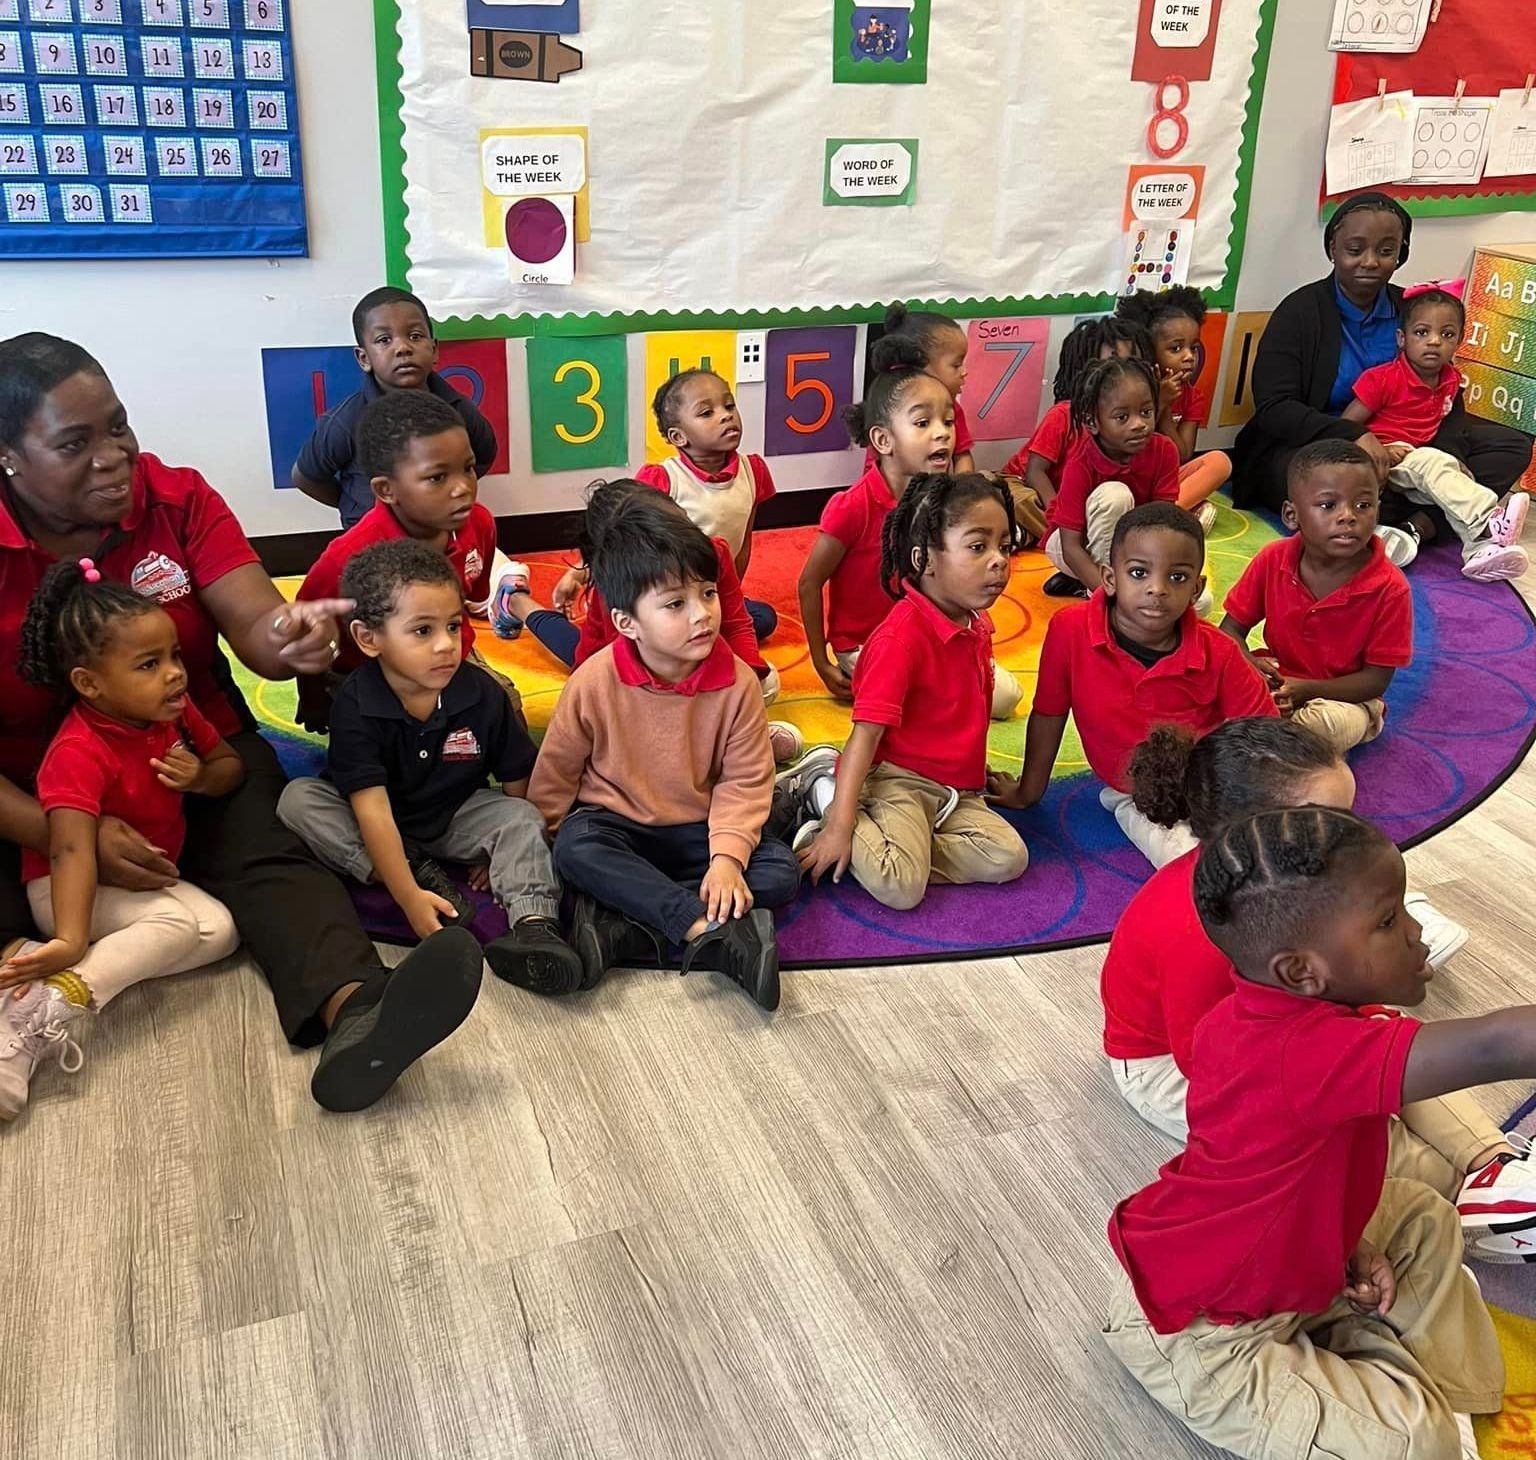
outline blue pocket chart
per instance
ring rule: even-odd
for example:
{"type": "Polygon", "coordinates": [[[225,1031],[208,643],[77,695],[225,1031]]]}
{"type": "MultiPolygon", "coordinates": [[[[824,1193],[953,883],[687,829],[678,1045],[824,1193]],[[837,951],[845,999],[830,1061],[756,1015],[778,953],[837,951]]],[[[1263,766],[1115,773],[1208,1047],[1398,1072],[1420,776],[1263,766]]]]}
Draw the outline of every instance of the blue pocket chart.
{"type": "Polygon", "coordinates": [[[304,256],[308,246],[289,11],[296,0],[0,0],[0,258],[236,256],[304,256]]]}

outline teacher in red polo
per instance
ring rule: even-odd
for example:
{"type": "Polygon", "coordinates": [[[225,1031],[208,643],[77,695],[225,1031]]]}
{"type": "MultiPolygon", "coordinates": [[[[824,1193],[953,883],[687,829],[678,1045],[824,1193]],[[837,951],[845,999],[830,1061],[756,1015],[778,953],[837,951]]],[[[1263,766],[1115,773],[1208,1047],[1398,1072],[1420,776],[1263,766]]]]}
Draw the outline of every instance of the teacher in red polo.
{"type": "Polygon", "coordinates": [[[158,888],[183,877],[224,902],[270,986],[284,1032],[293,1044],[324,1044],[312,1081],[313,1097],[327,1109],[358,1110],[378,1100],[408,1066],[462,1023],[476,999],[481,975],[480,949],[467,930],[450,927],[424,942],[392,973],[385,970],[341,883],[278,821],[274,810],[285,779],[276,755],[259,734],[219,645],[221,637],[248,668],[270,680],[323,671],[335,657],[342,600],[286,604],[224,501],[195,470],[170,467],[139,447],[124,407],[99,363],[77,344],[36,332],[0,343],[0,644],[0,737],[0,929],[12,935],[31,931],[19,877],[19,846],[48,852],[48,823],[32,792],[35,775],[61,712],[48,695],[20,679],[15,652],[27,606],[49,564],[63,557],[91,557],[106,575],[159,602],[175,622],[195,704],[245,761],[246,781],[227,799],[186,798],[187,840],[175,865],[133,829],[110,817],[98,824],[98,861],[102,882],[131,889],[158,888]]]}

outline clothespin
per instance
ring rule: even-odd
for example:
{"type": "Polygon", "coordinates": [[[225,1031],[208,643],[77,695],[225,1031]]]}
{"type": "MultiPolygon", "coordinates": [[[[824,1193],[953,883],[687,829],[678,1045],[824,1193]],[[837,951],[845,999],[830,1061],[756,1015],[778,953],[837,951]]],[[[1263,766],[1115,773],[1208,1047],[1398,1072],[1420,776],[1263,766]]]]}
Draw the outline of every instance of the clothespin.
{"type": "Polygon", "coordinates": [[[1522,108],[1529,107],[1533,88],[1536,87],[1536,73],[1528,73],[1526,78],[1522,103],[1522,108]]]}
{"type": "Polygon", "coordinates": [[[1431,12],[1430,19],[1431,23],[1437,22],[1440,18],[1443,0],[1434,0],[1433,8],[1431,12]]]}
{"type": "Polygon", "coordinates": [[[1464,79],[1458,79],[1455,95],[1454,111],[1459,113],[1467,83],[1464,79]]]}
{"type": "Polygon", "coordinates": [[[1378,112],[1384,112],[1388,84],[1386,78],[1380,78],[1378,88],[1378,112]]]}

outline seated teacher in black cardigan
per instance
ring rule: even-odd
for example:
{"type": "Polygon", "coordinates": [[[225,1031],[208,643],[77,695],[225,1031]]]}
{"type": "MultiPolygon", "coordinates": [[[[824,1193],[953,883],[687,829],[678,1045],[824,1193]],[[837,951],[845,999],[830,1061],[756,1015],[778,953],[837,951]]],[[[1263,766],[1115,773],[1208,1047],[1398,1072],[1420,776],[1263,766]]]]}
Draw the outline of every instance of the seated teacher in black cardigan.
{"type": "MultiPolygon", "coordinates": [[[[1384,485],[1391,462],[1385,445],[1362,425],[1339,418],[1352,398],[1354,383],[1365,370],[1395,359],[1402,290],[1388,281],[1408,259],[1413,219],[1397,202],[1381,193],[1364,193],[1345,201],[1325,226],[1324,245],[1334,271],[1327,277],[1293,291],[1275,310],[1256,352],[1251,383],[1256,412],[1239,436],[1234,452],[1234,492],[1238,506],[1262,505],[1278,511],[1286,496],[1286,471],[1293,453],[1302,446],[1323,438],[1353,439],[1372,456],[1384,485]]],[[[1532,460],[1532,438],[1522,433],[1469,415],[1459,399],[1433,443],[1467,465],[1478,482],[1502,496],[1519,480],[1532,460]]],[[[1413,521],[1422,531],[1421,510],[1392,492],[1383,498],[1383,521],[1413,521]]]]}

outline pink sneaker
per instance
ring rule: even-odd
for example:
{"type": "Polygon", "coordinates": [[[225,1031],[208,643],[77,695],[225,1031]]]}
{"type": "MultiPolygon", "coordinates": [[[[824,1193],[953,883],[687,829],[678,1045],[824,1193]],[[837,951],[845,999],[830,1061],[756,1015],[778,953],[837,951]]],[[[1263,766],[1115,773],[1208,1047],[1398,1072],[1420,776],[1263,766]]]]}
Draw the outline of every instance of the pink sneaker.
{"type": "Polygon", "coordinates": [[[1502,546],[1490,540],[1481,546],[1464,561],[1462,575],[1472,581],[1485,582],[1506,581],[1521,577],[1529,566],[1529,558],[1524,549],[1517,546],[1502,546]]]}
{"type": "Polygon", "coordinates": [[[1488,522],[1488,535],[1493,542],[1502,547],[1508,547],[1518,542],[1522,534],[1530,506],[1530,496],[1522,491],[1514,491],[1488,522]]]}

